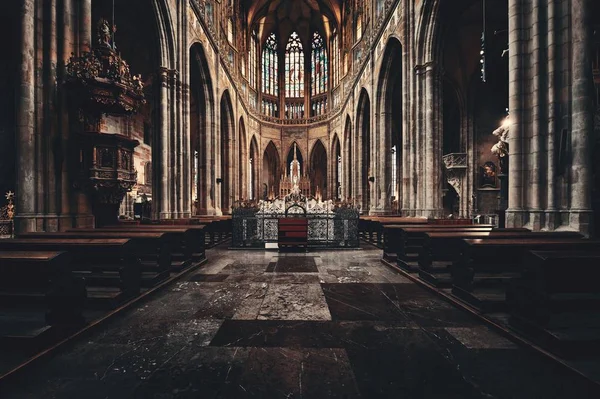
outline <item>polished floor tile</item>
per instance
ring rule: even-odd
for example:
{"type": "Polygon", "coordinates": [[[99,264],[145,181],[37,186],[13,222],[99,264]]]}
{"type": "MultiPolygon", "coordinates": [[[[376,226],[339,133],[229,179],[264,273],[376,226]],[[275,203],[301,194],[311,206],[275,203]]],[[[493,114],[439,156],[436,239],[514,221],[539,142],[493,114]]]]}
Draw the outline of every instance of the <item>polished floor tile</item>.
{"type": "Polygon", "coordinates": [[[477,319],[430,293],[381,263],[381,251],[371,246],[354,251],[314,251],[306,253],[282,253],[262,251],[235,251],[217,247],[207,252],[209,261],[199,269],[119,315],[92,332],[68,344],[51,356],[36,363],[12,381],[0,387],[0,398],[383,398],[599,398],[596,387],[558,364],[518,345],[480,323],[477,319]]]}

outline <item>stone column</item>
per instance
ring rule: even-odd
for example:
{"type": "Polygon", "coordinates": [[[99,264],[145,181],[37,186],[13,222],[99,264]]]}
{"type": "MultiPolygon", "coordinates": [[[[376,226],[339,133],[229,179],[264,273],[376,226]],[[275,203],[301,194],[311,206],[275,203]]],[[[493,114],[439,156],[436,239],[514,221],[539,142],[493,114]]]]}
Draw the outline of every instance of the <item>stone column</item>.
{"type": "Polygon", "coordinates": [[[556,26],[557,22],[556,15],[556,0],[547,0],[548,20],[547,40],[548,52],[548,86],[547,92],[548,106],[548,123],[547,152],[547,183],[546,228],[553,231],[558,225],[558,218],[556,202],[556,169],[555,144],[557,132],[556,112],[557,102],[557,87],[556,70],[558,60],[557,53],[557,41],[556,26]]]}
{"type": "Polygon", "coordinates": [[[589,0],[572,0],[571,15],[572,39],[572,129],[571,139],[572,159],[570,174],[571,181],[570,198],[570,226],[584,233],[589,233],[590,228],[589,224],[592,218],[591,201],[592,171],[592,152],[593,112],[592,108],[593,100],[591,89],[592,85],[591,59],[590,55],[591,47],[591,36],[589,20],[590,4],[589,0]]]}
{"type": "Polygon", "coordinates": [[[530,147],[528,152],[530,160],[528,186],[527,192],[528,198],[529,224],[532,230],[540,230],[542,226],[542,213],[541,209],[542,189],[542,179],[545,174],[546,165],[542,161],[542,122],[545,116],[543,102],[542,77],[545,71],[541,56],[543,45],[541,35],[546,35],[540,31],[540,12],[539,1],[533,3],[530,15],[531,21],[532,48],[531,55],[532,61],[530,70],[531,76],[529,76],[532,94],[531,99],[531,106],[532,110],[530,130],[530,147]]]}
{"type": "Polygon", "coordinates": [[[90,51],[92,46],[92,0],[80,0],[79,15],[79,49],[80,53],[86,51],[90,51]]]}
{"type": "MultiPolygon", "coordinates": [[[[402,146],[399,150],[402,155],[402,160],[401,203],[399,202],[402,216],[409,216],[411,207],[412,193],[412,186],[411,184],[413,175],[412,148],[414,144],[414,123],[415,113],[413,112],[414,104],[413,88],[414,76],[414,72],[411,66],[409,49],[411,46],[403,45],[402,70],[403,77],[402,82],[403,131],[402,146]]],[[[412,21],[411,17],[404,17],[406,18],[412,21]]]]}
{"type": "Polygon", "coordinates": [[[36,147],[35,124],[35,0],[23,0],[22,4],[21,51],[21,64],[19,70],[19,78],[17,112],[17,159],[16,198],[16,209],[15,226],[18,233],[29,231],[35,231],[36,227],[35,219],[36,207],[35,199],[36,185],[35,162],[34,156],[36,147]]]}
{"type": "MultiPolygon", "coordinates": [[[[376,183],[379,188],[379,194],[377,197],[378,212],[385,214],[391,212],[391,194],[392,196],[395,188],[391,186],[392,182],[392,168],[397,167],[397,165],[392,164],[391,147],[392,149],[392,137],[393,133],[391,119],[393,111],[389,112],[385,108],[385,101],[384,104],[384,110],[379,114],[380,122],[378,128],[379,132],[378,136],[379,140],[379,151],[375,159],[377,165],[378,175],[376,183]],[[388,186],[390,186],[389,195],[388,194],[388,186]]],[[[397,156],[400,156],[401,148],[396,148],[397,156]]],[[[401,173],[397,169],[397,176],[401,173]]],[[[383,101],[384,96],[381,96],[383,101]]]]}
{"type": "Polygon", "coordinates": [[[169,187],[168,180],[170,177],[169,154],[170,150],[169,139],[169,113],[168,100],[169,72],[167,68],[161,67],[158,71],[159,90],[158,119],[158,126],[152,152],[153,160],[153,209],[155,213],[155,218],[164,219],[169,218],[169,187]]]}
{"type": "Polygon", "coordinates": [[[424,172],[422,176],[424,177],[424,216],[434,217],[435,199],[436,194],[435,190],[438,185],[436,182],[439,177],[439,173],[435,167],[436,162],[435,157],[437,156],[435,135],[439,132],[436,132],[435,113],[435,74],[436,72],[434,63],[428,63],[425,67],[425,115],[424,148],[424,172]]]}
{"type": "Polygon", "coordinates": [[[521,0],[509,0],[509,108],[511,121],[509,141],[509,204],[506,213],[506,227],[521,227],[523,223],[523,179],[522,118],[522,79],[524,54],[521,33],[522,17],[521,0]]]}

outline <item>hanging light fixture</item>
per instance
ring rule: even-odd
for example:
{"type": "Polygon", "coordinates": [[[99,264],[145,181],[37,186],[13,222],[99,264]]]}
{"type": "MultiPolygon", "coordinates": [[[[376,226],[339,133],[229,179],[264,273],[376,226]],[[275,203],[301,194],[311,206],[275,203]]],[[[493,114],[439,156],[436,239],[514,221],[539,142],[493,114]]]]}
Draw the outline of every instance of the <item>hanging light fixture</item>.
{"type": "Polygon", "coordinates": [[[486,42],[485,44],[486,35],[485,37],[486,21],[486,0],[482,0],[483,4],[482,32],[481,37],[480,60],[481,74],[481,78],[482,82],[486,82],[486,61],[485,54],[486,48],[485,50],[486,42]]]}

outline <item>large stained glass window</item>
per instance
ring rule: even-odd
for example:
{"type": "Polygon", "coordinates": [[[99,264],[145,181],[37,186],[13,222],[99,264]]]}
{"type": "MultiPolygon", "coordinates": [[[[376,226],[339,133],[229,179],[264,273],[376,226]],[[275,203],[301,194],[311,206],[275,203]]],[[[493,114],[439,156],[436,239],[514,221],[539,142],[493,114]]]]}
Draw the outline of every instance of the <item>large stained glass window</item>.
{"type": "Polygon", "coordinates": [[[278,69],[277,46],[277,40],[275,34],[271,32],[271,35],[267,38],[262,55],[262,82],[263,92],[270,95],[277,96],[278,94],[278,69]]]}
{"type": "Polygon", "coordinates": [[[327,92],[327,58],[326,49],[322,38],[316,31],[313,36],[312,47],[312,61],[311,66],[312,70],[311,93],[313,96],[327,92]]]}
{"type": "Polygon", "coordinates": [[[256,67],[257,57],[258,41],[256,31],[252,31],[250,43],[249,60],[249,83],[252,88],[256,88],[256,73],[257,69],[256,67]]]}
{"type": "Polygon", "coordinates": [[[297,33],[293,32],[290,36],[289,40],[286,46],[285,63],[285,92],[287,97],[295,98],[304,97],[304,55],[302,45],[299,37],[297,33]]]}

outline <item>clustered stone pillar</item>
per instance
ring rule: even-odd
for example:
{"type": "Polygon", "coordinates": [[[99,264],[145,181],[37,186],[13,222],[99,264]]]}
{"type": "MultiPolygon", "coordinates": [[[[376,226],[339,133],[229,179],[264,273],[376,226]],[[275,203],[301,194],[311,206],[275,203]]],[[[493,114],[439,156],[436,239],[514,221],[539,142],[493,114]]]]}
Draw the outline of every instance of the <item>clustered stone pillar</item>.
{"type": "Polygon", "coordinates": [[[425,178],[423,190],[424,194],[424,204],[423,216],[432,217],[436,217],[440,216],[441,210],[441,157],[442,155],[439,146],[440,141],[439,136],[441,134],[438,122],[438,113],[435,107],[440,106],[439,95],[437,88],[437,66],[432,62],[425,64],[425,135],[424,139],[425,161],[425,166],[423,172],[425,178]]]}
{"type": "Polygon", "coordinates": [[[158,72],[159,92],[159,103],[158,107],[159,121],[155,143],[153,146],[153,170],[154,174],[153,179],[153,189],[157,192],[153,192],[153,206],[154,218],[161,219],[169,218],[170,214],[169,209],[169,203],[170,199],[168,178],[171,174],[171,168],[169,164],[169,153],[170,149],[169,140],[169,103],[168,99],[169,77],[169,70],[166,68],[160,68],[158,72]]]}
{"type": "Polygon", "coordinates": [[[36,210],[35,206],[36,180],[34,156],[35,152],[35,56],[35,0],[24,0],[22,4],[21,53],[21,66],[19,70],[19,92],[17,108],[17,157],[18,161],[16,185],[16,209],[15,226],[18,232],[29,231],[35,231],[35,216],[36,210]]]}
{"type": "Polygon", "coordinates": [[[511,122],[510,128],[509,147],[510,160],[509,165],[509,206],[506,212],[507,227],[521,227],[523,223],[523,181],[522,127],[521,123],[522,107],[522,76],[523,66],[522,17],[521,0],[509,0],[509,106],[511,122]]]}
{"type": "Polygon", "coordinates": [[[79,28],[79,48],[80,52],[86,51],[90,51],[92,46],[92,0],[81,0],[80,5],[79,28]]]}
{"type": "Polygon", "coordinates": [[[591,202],[592,172],[592,151],[593,111],[592,107],[593,99],[591,90],[592,84],[591,58],[590,54],[591,46],[590,25],[588,20],[591,8],[588,0],[572,0],[571,14],[572,36],[572,124],[571,145],[572,151],[570,200],[571,204],[570,218],[569,223],[571,227],[583,232],[589,232],[589,224],[592,217],[591,202]]]}

